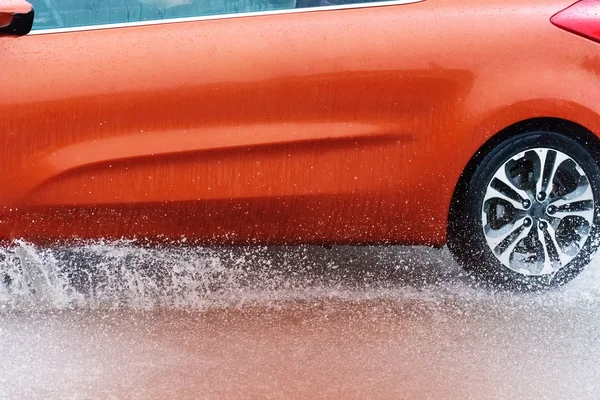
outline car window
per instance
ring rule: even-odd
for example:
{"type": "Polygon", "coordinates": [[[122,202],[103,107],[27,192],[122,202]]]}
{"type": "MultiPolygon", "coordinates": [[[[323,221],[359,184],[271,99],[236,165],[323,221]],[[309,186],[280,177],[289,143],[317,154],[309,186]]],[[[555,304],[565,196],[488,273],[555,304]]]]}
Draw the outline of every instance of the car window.
{"type": "Polygon", "coordinates": [[[35,11],[34,30],[76,27],[110,24],[181,18],[263,11],[279,10],[310,7],[318,7],[380,1],[388,0],[28,0],[33,4],[35,11]]]}
{"type": "Polygon", "coordinates": [[[376,1],[378,0],[30,0],[35,10],[34,30],[60,28],[78,27],[96,25],[148,21],[166,19],[205,16],[225,14],[325,6],[376,1]]]}
{"type": "Polygon", "coordinates": [[[296,8],[296,0],[30,0],[35,10],[34,30],[60,28],[145,21],[236,13],[296,8]]]}

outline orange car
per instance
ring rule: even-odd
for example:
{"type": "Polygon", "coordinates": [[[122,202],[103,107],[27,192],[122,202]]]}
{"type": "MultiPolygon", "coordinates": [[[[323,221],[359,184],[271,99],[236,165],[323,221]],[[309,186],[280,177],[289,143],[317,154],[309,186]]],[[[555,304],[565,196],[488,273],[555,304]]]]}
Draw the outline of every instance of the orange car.
{"type": "Polygon", "coordinates": [[[80,239],[133,237],[143,239],[222,244],[265,243],[369,244],[380,243],[447,245],[461,265],[486,280],[509,287],[542,289],[562,284],[580,273],[598,246],[600,214],[600,0],[541,0],[404,0],[373,2],[357,0],[39,0],[0,0],[0,236],[7,240],[22,238],[38,243],[80,239]]]}

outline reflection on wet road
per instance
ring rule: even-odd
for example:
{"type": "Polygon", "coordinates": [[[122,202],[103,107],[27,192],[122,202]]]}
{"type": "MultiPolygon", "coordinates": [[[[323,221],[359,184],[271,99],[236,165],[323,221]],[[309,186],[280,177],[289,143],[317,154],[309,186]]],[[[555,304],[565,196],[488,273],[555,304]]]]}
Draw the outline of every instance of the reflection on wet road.
{"type": "Polygon", "coordinates": [[[567,287],[546,294],[508,294],[472,287],[445,251],[419,248],[333,247],[205,249],[174,248],[161,250],[99,244],[71,249],[38,250],[26,245],[3,252],[4,284],[0,290],[0,398],[195,398],[474,399],[595,399],[600,388],[600,307],[599,261],[567,287]]]}

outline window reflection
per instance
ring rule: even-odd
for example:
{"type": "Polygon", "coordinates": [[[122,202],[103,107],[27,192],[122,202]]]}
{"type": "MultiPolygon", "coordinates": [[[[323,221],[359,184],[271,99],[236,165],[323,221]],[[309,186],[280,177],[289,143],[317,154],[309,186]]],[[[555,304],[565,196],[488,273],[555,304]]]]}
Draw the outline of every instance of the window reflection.
{"type": "Polygon", "coordinates": [[[30,0],[35,9],[35,16],[34,29],[46,29],[132,22],[224,14],[296,8],[296,0],[30,0]]]}
{"type": "Polygon", "coordinates": [[[366,3],[391,0],[29,0],[35,8],[34,30],[60,28],[146,21],[166,19],[205,16],[224,14],[317,7],[366,3]]]}

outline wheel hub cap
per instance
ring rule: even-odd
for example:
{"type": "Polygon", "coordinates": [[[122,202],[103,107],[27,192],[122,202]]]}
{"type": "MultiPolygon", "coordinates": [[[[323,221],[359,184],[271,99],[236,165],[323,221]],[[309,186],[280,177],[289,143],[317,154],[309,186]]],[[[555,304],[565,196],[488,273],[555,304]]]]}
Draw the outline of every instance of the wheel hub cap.
{"type": "Polygon", "coordinates": [[[529,213],[534,219],[543,219],[546,213],[546,208],[544,204],[542,203],[534,203],[529,213]]]}
{"type": "Polygon", "coordinates": [[[493,254],[505,267],[524,275],[539,275],[554,274],[577,256],[588,238],[593,222],[595,201],[589,181],[583,170],[571,157],[557,150],[546,148],[536,148],[519,153],[504,163],[496,172],[487,187],[482,208],[482,226],[487,243],[493,254]]]}

